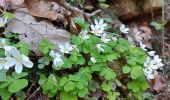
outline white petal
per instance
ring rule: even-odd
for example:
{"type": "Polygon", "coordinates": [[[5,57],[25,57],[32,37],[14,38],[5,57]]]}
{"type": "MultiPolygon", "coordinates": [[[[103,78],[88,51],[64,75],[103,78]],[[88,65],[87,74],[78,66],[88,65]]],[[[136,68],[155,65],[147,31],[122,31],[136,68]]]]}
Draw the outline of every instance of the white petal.
{"type": "Polygon", "coordinates": [[[29,60],[30,61],[24,61],[22,62],[24,66],[28,68],[32,68],[33,67],[33,63],[29,60]]]}
{"type": "Polygon", "coordinates": [[[14,66],[16,64],[16,60],[14,58],[10,57],[6,57],[7,61],[7,62],[4,67],[4,69],[9,69],[9,68],[14,66]]]}
{"type": "Polygon", "coordinates": [[[0,70],[4,69],[3,68],[3,64],[1,62],[0,64],[0,70]]]}
{"type": "Polygon", "coordinates": [[[154,56],[155,55],[155,51],[149,51],[148,54],[150,56],[154,56]]]}
{"type": "Polygon", "coordinates": [[[21,73],[23,68],[23,65],[21,63],[17,63],[15,66],[15,69],[16,73],[21,73]]]}
{"type": "Polygon", "coordinates": [[[96,18],[94,21],[94,22],[97,26],[99,24],[96,18]]]}
{"type": "Polygon", "coordinates": [[[102,19],[99,20],[99,25],[102,25],[104,22],[104,20],[102,19]]]}
{"type": "Polygon", "coordinates": [[[20,56],[20,52],[15,48],[14,47],[11,51],[12,55],[14,58],[18,58],[20,56]]]}
{"type": "Polygon", "coordinates": [[[29,57],[25,56],[26,55],[21,55],[22,59],[25,61],[29,61],[29,57]]]}

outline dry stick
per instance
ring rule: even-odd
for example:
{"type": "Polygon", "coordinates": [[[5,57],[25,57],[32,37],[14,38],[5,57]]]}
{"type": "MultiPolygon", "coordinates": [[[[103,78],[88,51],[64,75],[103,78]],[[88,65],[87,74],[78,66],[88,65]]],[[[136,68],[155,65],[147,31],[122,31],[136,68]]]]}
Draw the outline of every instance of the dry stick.
{"type": "Polygon", "coordinates": [[[34,96],[36,92],[40,90],[41,86],[39,86],[29,97],[27,100],[30,100],[32,96],[34,96]]]}
{"type": "Polygon", "coordinates": [[[31,90],[34,85],[35,85],[36,81],[34,81],[29,88],[26,93],[26,97],[31,90]]]}
{"type": "Polygon", "coordinates": [[[86,16],[90,17],[95,15],[100,12],[102,11],[100,9],[95,11],[92,13],[87,13],[83,11],[78,9],[78,8],[72,6],[68,3],[64,1],[66,0],[52,0],[57,3],[58,3],[58,4],[66,9],[71,11],[72,12],[76,11],[81,13],[85,15],[86,16]]]}

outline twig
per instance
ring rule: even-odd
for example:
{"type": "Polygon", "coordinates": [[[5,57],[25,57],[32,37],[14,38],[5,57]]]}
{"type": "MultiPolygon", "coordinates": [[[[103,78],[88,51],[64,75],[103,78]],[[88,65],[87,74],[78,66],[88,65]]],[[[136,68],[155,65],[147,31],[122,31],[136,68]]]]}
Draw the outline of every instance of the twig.
{"type": "Polygon", "coordinates": [[[41,86],[39,86],[29,97],[27,100],[30,100],[32,96],[34,96],[36,92],[40,90],[41,86]]]}
{"type": "Polygon", "coordinates": [[[64,1],[66,0],[52,0],[55,2],[59,4],[59,5],[72,12],[76,12],[76,11],[81,13],[85,15],[86,16],[90,17],[95,15],[100,12],[102,11],[100,9],[95,11],[92,13],[87,13],[83,11],[78,9],[78,8],[72,6],[68,3],[64,1]]]}
{"type": "Polygon", "coordinates": [[[34,81],[29,88],[26,93],[26,97],[27,95],[35,84],[37,82],[35,81],[34,81]]]}

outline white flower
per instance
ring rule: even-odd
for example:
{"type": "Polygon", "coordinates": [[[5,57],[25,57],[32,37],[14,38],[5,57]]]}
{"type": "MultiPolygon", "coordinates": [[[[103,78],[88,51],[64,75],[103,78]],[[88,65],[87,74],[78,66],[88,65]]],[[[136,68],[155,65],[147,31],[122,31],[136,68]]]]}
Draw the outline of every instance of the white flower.
{"type": "Polygon", "coordinates": [[[95,25],[91,25],[91,29],[92,31],[91,32],[96,35],[99,36],[101,36],[104,31],[104,30],[107,25],[106,22],[105,24],[103,19],[98,20],[100,21],[99,22],[95,19],[94,21],[95,25]]]}
{"type": "Polygon", "coordinates": [[[107,34],[105,33],[103,33],[101,37],[101,41],[105,42],[103,43],[107,43],[111,40],[107,38],[107,34]]]}
{"type": "Polygon", "coordinates": [[[118,40],[117,37],[112,37],[112,40],[116,42],[118,40]]]}
{"type": "Polygon", "coordinates": [[[160,67],[158,66],[157,66],[155,61],[150,57],[148,56],[144,64],[144,66],[150,70],[157,69],[160,67]]]}
{"type": "Polygon", "coordinates": [[[59,53],[55,53],[55,57],[53,62],[54,66],[59,67],[57,66],[62,66],[64,63],[62,59],[60,54],[59,53]]]}
{"type": "Polygon", "coordinates": [[[154,79],[154,75],[152,70],[144,69],[143,70],[145,75],[148,80],[154,79]]]}
{"type": "Polygon", "coordinates": [[[138,42],[140,43],[141,50],[142,49],[145,51],[147,51],[146,47],[147,46],[142,43],[143,42],[138,42]]]}
{"type": "Polygon", "coordinates": [[[0,48],[4,48],[6,41],[5,39],[0,39],[0,48]]]}
{"type": "Polygon", "coordinates": [[[149,51],[148,54],[150,56],[154,56],[155,55],[155,51],[149,51]]]}
{"type": "Polygon", "coordinates": [[[93,57],[91,57],[90,60],[91,62],[96,63],[97,62],[95,58],[93,57]]]}
{"type": "Polygon", "coordinates": [[[119,28],[122,33],[129,33],[129,28],[126,28],[124,24],[122,24],[119,28]]]}
{"type": "Polygon", "coordinates": [[[50,52],[50,56],[54,58],[53,62],[54,66],[59,67],[57,66],[62,66],[64,63],[62,59],[60,54],[59,53],[55,53],[52,49],[50,52]]]}
{"type": "Polygon", "coordinates": [[[52,49],[49,54],[50,54],[51,57],[55,58],[55,56],[56,56],[54,51],[52,49]]]}
{"type": "Polygon", "coordinates": [[[8,22],[8,18],[7,17],[5,18],[0,18],[0,27],[4,27],[7,22],[8,22]]]}
{"type": "Polygon", "coordinates": [[[32,68],[33,67],[33,63],[31,62],[27,56],[20,54],[20,52],[15,48],[11,50],[12,54],[12,55],[15,59],[14,63],[15,61],[15,69],[16,73],[21,73],[23,69],[23,65],[24,66],[28,68],[32,68]]]}
{"type": "Polygon", "coordinates": [[[138,43],[139,42],[143,39],[142,38],[140,34],[140,32],[137,32],[135,35],[135,39],[138,43]]]}
{"type": "Polygon", "coordinates": [[[89,31],[85,30],[79,33],[81,34],[79,36],[84,40],[90,39],[89,38],[88,32],[89,31]]]}
{"type": "Polygon", "coordinates": [[[96,44],[96,46],[99,52],[102,52],[100,51],[104,52],[104,48],[103,50],[104,45],[100,44],[96,44]]]}
{"type": "Polygon", "coordinates": [[[67,54],[71,52],[73,49],[72,45],[67,42],[63,45],[59,45],[60,52],[64,53],[68,53],[67,54]]]}
{"type": "Polygon", "coordinates": [[[15,59],[11,57],[7,57],[3,58],[0,58],[0,70],[4,69],[8,69],[7,70],[11,67],[15,65],[15,59]]]}
{"type": "Polygon", "coordinates": [[[98,20],[100,21],[99,22],[95,19],[94,21],[95,25],[99,26],[101,30],[105,30],[103,29],[107,26],[106,22],[105,24],[103,19],[98,20]]]}
{"type": "Polygon", "coordinates": [[[91,32],[97,36],[101,36],[101,35],[104,31],[105,30],[101,30],[100,27],[101,26],[95,25],[97,26],[91,25],[91,29],[92,31],[91,32]]]}

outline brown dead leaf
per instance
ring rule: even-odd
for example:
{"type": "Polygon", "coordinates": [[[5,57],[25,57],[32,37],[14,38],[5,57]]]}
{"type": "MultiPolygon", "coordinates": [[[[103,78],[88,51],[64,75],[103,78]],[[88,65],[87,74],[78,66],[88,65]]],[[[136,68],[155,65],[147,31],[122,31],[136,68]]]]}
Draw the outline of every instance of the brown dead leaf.
{"type": "Polygon", "coordinates": [[[164,86],[164,83],[162,78],[164,78],[162,76],[158,75],[155,77],[156,78],[150,81],[149,80],[150,88],[151,91],[156,91],[158,93],[163,90],[164,86]]]}
{"type": "Polygon", "coordinates": [[[37,21],[34,17],[25,12],[17,11],[16,13],[15,11],[15,16],[8,24],[7,22],[7,27],[6,29],[14,33],[19,33],[19,39],[22,41],[30,43],[32,46],[34,51],[37,51],[39,41],[44,38],[46,38],[51,42],[57,45],[60,44],[62,44],[66,42],[70,42],[71,35],[70,34],[70,33],[65,30],[61,29],[58,29],[49,22],[47,21],[41,20],[43,21],[37,22],[37,21]]]}
{"type": "Polygon", "coordinates": [[[54,20],[64,20],[65,15],[70,15],[70,11],[67,10],[61,6],[54,2],[51,2],[47,0],[25,0],[24,2],[29,11],[30,14],[34,16],[46,18],[54,20]]]}
{"type": "Polygon", "coordinates": [[[24,3],[24,0],[8,0],[14,5],[20,5],[24,3]]]}

